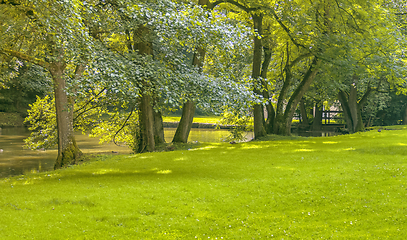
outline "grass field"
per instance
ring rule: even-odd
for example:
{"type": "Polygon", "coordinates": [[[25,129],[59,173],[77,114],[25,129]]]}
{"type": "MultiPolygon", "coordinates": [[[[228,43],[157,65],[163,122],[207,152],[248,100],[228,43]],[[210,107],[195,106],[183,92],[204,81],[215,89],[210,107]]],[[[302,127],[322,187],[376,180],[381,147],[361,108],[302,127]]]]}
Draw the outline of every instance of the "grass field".
{"type": "Polygon", "coordinates": [[[407,233],[407,128],[396,130],[385,130],[322,138],[277,138],[273,141],[257,141],[239,144],[202,144],[188,150],[132,155],[102,156],[90,162],[58,171],[33,174],[0,180],[0,239],[269,239],[407,239],[407,233]]]}

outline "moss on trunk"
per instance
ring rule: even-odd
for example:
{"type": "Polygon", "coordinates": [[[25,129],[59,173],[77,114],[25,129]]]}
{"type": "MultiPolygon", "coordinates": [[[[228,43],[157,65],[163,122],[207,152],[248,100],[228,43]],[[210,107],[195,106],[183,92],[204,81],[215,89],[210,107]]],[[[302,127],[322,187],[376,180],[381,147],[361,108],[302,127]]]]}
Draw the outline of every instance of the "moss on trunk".
{"type": "Polygon", "coordinates": [[[70,165],[77,163],[82,155],[82,153],[78,147],[75,141],[72,141],[72,142],[68,147],[63,150],[61,154],[59,154],[55,163],[54,168],[54,169],[58,169],[70,165]]]}

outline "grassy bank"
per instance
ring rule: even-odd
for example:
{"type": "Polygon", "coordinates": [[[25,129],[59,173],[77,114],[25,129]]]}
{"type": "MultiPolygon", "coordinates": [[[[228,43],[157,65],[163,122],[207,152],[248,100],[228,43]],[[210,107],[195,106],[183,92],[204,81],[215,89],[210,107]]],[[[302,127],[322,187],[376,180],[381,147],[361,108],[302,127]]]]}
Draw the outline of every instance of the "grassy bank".
{"type": "Polygon", "coordinates": [[[0,180],[0,239],[225,239],[257,239],[261,238],[296,239],[405,239],[407,222],[407,129],[399,130],[372,131],[359,134],[322,138],[304,138],[234,144],[203,144],[194,149],[180,151],[133,155],[103,156],[91,162],[66,169],[0,180]]]}

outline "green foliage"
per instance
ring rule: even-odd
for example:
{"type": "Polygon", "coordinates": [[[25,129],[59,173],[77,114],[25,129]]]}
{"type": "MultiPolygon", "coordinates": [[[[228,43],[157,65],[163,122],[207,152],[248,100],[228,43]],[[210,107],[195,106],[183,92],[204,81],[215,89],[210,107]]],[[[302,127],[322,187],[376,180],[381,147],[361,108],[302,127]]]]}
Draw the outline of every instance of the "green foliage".
{"type": "Polygon", "coordinates": [[[43,97],[51,91],[51,81],[43,69],[37,66],[17,61],[15,61],[16,66],[9,66],[0,73],[0,79],[9,76],[8,80],[3,82],[3,88],[0,86],[0,111],[9,112],[17,112],[25,114],[31,103],[35,102],[37,96],[43,97]]]}
{"type": "MultiPolygon", "coordinates": [[[[130,110],[129,106],[134,106],[134,104],[119,101],[115,99],[104,90],[100,91],[93,90],[89,90],[86,99],[78,98],[75,104],[74,111],[74,129],[82,131],[83,134],[88,134],[92,137],[100,137],[100,143],[109,142],[113,142],[118,145],[123,144],[131,147],[136,145],[135,133],[138,128],[138,116],[133,107],[130,110]]],[[[30,124],[28,129],[32,131],[30,135],[25,141],[29,149],[51,148],[57,144],[56,120],[54,100],[48,96],[43,98],[37,97],[37,101],[29,106],[28,115],[25,121],[30,124]]]]}
{"type": "Polygon", "coordinates": [[[25,120],[25,123],[29,124],[29,130],[32,131],[29,137],[25,140],[26,146],[30,149],[34,150],[39,149],[45,149],[53,147],[58,143],[57,130],[56,115],[55,108],[54,99],[47,95],[43,98],[37,97],[37,101],[30,105],[30,109],[28,111],[28,115],[25,120]]]}
{"type": "Polygon", "coordinates": [[[405,237],[404,229],[407,204],[404,197],[406,193],[405,181],[407,169],[405,158],[407,154],[405,143],[407,129],[399,126],[392,130],[373,131],[357,134],[323,138],[300,138],[293,140],[258,141],[232,145],[228,143],[199,145],[189,150],[159,153],[113,156],[103,156],[86,163],[61,170],[24,175],[0,180],[0,207],[2,214],[0,221],[0,239],[6,239],[72,239],[101,239],[113,237],[119,239],[247,239],[253,238],[300,239],[399,239],[405,237]]]}
{"type": "Polygon", "coordinates": [[[223,114],[223,117],[220,122],[222,125],[226,125],[231,127],[229,131],[230,131],[230,135],[223,140],[230,142],[231,141],[237,141],[235,142],[247,140],[246,139],[246,135],[245,137],[246,132],[253,131],[253,119],[251,116],[244,114],[240,110],[240,112],[235,111],[232,109],[226,109],[223,114]]]}

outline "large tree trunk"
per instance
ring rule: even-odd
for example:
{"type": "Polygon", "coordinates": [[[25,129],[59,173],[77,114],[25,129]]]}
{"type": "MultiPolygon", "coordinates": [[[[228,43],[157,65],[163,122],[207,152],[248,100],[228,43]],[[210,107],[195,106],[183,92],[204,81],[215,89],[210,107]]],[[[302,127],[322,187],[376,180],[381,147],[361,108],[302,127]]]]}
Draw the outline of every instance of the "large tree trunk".
{"type": "MultiPolygon", "coordinates": [[[[254,52],[253,57],[252,74],[252,78],[254,82],[254,92],[259,95],[261,94],[261,90],[259,89],[261,85],[259,78],[261,73],[262,53],[262,41],[260,36],[254,35],[254,52]]],[[[254,104],[253,108],[254,122],[254,135],[255,139],[268,135],[267,134],[264,127],[264,110],[262,104],[254,104]]],[[[253,14],[254,29],[257,34],[262,35],[262,26],[263,14],[253,14]]]]}
{"type": "Polygon", "coordinates": [[[361,99],[358,102],[357,91],[357,87],[355,83],[351,85],[349,94],[342,90],[339,91],[338,97],[342,107],[346,123],[347,128],[350,133],[354,133],[356,132],[363,131],[365,128],[362,118],[362,110],[367,101],[368,97],[374,90],[369,87],[361,99]]]}
{"type": "Polygon", "coordinates": [[[139,118],[140,132],[138,138],[138,153],[147,152],[151,152],[155,150],[154,126],[154,111],[152,105],[151,96],[148,94],[143,94],[140,99],[139,106],[139,118]]]}
{"type": "Polygon", "coordinates": [[[341,90],[340,89],[338,96],[339,101],[340,101],[344,116],[347,128],[350,133],[353,133],[353,123],[349,106],[348,101],[348,95],[345,91],[341,90]]]}
{"type": "Polygon", "coordinates": [[[177,128],[177,129],[172,142],[176,142],[185,143],[187,142],[190,131],[192,127],[194,112],[195,114],[195,105],[193,101],[188,100],[183,106],[182,112],[182,116],[177,128]]]}
{"type": "MultiPolygon", "coordinates": [[[[141,153],[144,152],[151,152],[155,150],[155,133],[159,133],[155,129],[155,122],[153,104],[153,98],[154,90],[153,86],[152,79],[148,79],[148,75],[147,78],[142,80],[142,86],[139,102],[139,130],[137,138],[138,138],[138,147],[137,152],[141,153]]],[[[138,54],[146,56],[153,56],[153,43],[149,40],[150,30],[148,27],[140,25],[134,33],[135,48],[138,50],[138,54]]]]}
{"type": "Polygon", "coordinates": [[[276,118],[275,125],[275,133],[281,135],[291,135],[291,129],[292,119],[294,115],[296,109],[303,96],[310,86],[318,71],[319,58],[315,57],[312,62],[304,76],[302,81],[297,87],[291,96],[288,102],[283,116],[279,118],[276,118]],[[277,133],[276,131],[277,128],[277,133]]]}
{"type": "Polygon", "coordinates": [[[81,155],[82,154],[77,145],[75,140],[73,126],[73,105],[71,101],[69,101],[68,97],[65,91],[65,87],[64,72],[66,65],[64,62],[55,62],[51,64],[49,70],[51,74],[53,79],[55,99],[56,114],[57,120],[58,144],[58,154],[57,159],[54,166],[54,170],[76,162],[81,155]]]}
{"type": "Polygon", "coordinates": [[[290,58],[289,45],[287,42],[286,51],[286,64],[284,69],[285,75],[285,79],[277,101],[276,114],[276,116],[274,120],[273,127],[274,134],[283,135],[284,135],[285,130],[284,111],[284,102],[288,93],[292,78],[290,62],[290,58]]]}

